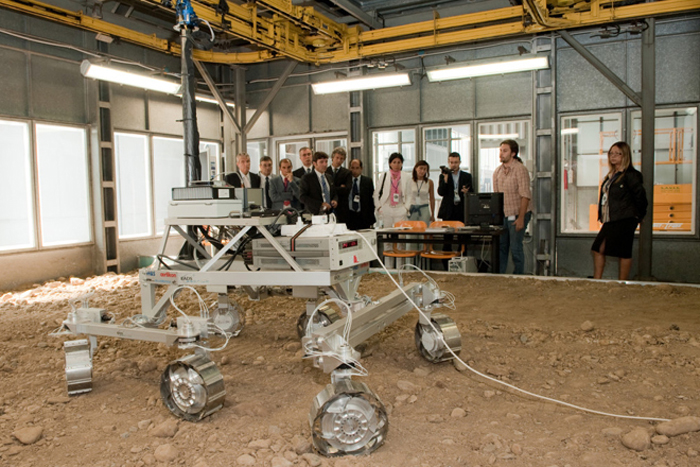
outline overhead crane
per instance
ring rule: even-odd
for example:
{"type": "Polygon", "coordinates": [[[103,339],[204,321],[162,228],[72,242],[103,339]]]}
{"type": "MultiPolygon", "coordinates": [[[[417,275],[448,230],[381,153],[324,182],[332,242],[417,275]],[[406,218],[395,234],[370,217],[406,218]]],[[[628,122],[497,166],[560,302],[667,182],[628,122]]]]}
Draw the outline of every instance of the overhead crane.
{"type": "MultiPolygon", "coordinates": [[[[645,3],[627,4],[628,2],[605,0],[524,0],[522,5],[443,18],[405,25],[366,31],[335,22],[310,7],[295,6],[290,0],[259,0],[241,5],[230,1],[225,2],[229,10],[223,13],[217,10],[219,2],[192,1],[192,7],[197,15],[210,23],[213,29],[222,40],[241,39],[260,49],[250,52],[199,50],[193,51],[193,59],[203,62],[222,64],[239,64],[256,63],[286,58],[313,64],[339,63],[360,59],[484,40],[592,26],[700,10],[700,3],[696,0],[661,0],[645,3]]],[[[35,0],[0,0],[1,7],[86,30],[104,34],[151,49],[180,56],[181,50],[176,38],[161,38],[95,18],[81,11],[72,11],[35,0]]],[[[157,0],[137,0],[152,7],[169,9],[157,0]]]]}

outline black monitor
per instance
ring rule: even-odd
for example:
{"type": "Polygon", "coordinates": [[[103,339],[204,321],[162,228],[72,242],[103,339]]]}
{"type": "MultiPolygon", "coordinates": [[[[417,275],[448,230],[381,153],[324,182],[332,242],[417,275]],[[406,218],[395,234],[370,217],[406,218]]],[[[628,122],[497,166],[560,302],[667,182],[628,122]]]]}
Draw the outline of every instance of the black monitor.
{"type": "Polygon", "coordinates": [[[504,202],[503,193],[465,193],[465,225],[470,226],[478,226],[484,228],[488,228],[488,226],[502,226],[504,222],[504,202]]]}

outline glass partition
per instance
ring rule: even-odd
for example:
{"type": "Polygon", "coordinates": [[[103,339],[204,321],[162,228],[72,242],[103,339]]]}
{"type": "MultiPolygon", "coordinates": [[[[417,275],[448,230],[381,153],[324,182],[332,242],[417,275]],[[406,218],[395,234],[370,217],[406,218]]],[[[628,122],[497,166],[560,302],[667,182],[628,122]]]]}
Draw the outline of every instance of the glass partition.
{"type": "Polygon", "coordinates": [[[519,146],[519,155],[529,172],[532,181],[534,165],[530,153],[530,120],[519,120],[515,121],[504,121],[480,123],[478,127],[478,181],[479,185],[478,192],[493,192],[493,173],[500,163],[499,154],[500,143],[504,140],[509,139],[515,140],[519,146]]]}
{"type": "Polygon", "coordinates": [[[31,162],[30,151],[29,124],[22,122],[0,121],[0,141],[2,141],[2,150],[0,150],[0,165],[3,169],[0,173],[0,251],[18,249],[31,248],[36,245],[35,236],[31,162]]]}
{"type": "Polygon", "coordinates": [[[119,238],[132,238],[152,235],[151,198],[150,182],[151,178],[148,138],[146,135],[119,133],[115,133],[114,137],[115,147],[116,175],[116,185],[118,212],[119,238]]]}
{"type": "MultiPolygon", "coordinates": [[[[697,169],[697,107],[673,109],[657,109],[655,117],[654,162],[653,229],[655,233],[693,234],[696,230],[695,217],[697,193],[696,175],[697,169]]],[[[633,163],[637,169],[641,171],[641,112],[635,110],[632,114],[632,139],[631,143],[633,163]]]]}
{"type": "Polygon", "coordinates": [[[561,233],[571,233],[596,232],[600,229],[597,217],[598,196],[600,184],[608,170],[607,161],[607,152],[611,145],[622,138],[621,113],[611,113],[607,114],[598,114],[567,116],[561,118],[560,135],[560,148],[561,162],[560,166],[561,214],[561,233]]]}
{"type": "Polygon", "coordinates": [[[82,128],[41,124],[36,124],[36,153],[39,205],[42,246],[51,246],[91,242],[91,225],[86,131],[82,128]]]}
{"type": "Polygon", "coordinates": [[[380,174],[389,170],[388,160],[390,155],[395,152],[401,153],[404,158],[403,171],[411,172],[416,162],[416,138],[414,129],[396,129],[398,130],[378,131],[372,132],[373,150],[373,175],[376,183],[380,174]]]}

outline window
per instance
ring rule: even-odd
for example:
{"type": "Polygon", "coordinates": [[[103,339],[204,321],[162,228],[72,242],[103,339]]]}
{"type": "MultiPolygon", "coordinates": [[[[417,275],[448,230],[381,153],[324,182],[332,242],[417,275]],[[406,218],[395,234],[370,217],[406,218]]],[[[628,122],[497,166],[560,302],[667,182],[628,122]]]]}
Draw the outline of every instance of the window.
{"type": "MultiPolygon", "coordinates": [[[[657,109],[655,117],[653,217],[653,231],[661,233],[684,233],[689,234],[695,232],[696,191],[697,155],[697,107],[680,109],[657,109]]],[[[641,113],[635,110],[632,114],[632,139],[631,143],[633,163],[637,169],[641,171],[641,113]]]]}
{"type": "Polygon", "coordinates": [[[119,238],[129,238],[147,236],[152,234],[150,175],[150,156],[148,148],[148,137],[144,135],[115,133],[115,152],[117,179],[117,195],[119,234],[119,238]]]}
{"type": "Polygon", "coordinates": [[[5,250],[31,248],[35,246],[33,197],[32,192],[32,176],[30,160],[29,124],[21,122],[0,121],[0,139],[2,146],[0,153],[0,206],[0,251],[5,250]]]}
{"type": "MultiPolygon", "coordinates": [[[[247,152],[250,156],[251,160],[251,169],[253,172],[257,172],[259,165],[260,159],[265,156],[268,156],[267,149],[267,141],[248,141],[246,147],[247,152]]],[[[273,168],[274,170],[274,163],[273,168]]],[[[234,162],[235,165],[235,159],[234,162]]]]}
{"type": "Polygon", "coordinates": [[[42,245],[50,246],[89,242],[91,238],[91,226],[88,178],[86,132],[81,128],[36,124],[36,147],[38,190],[42,245]]]}
{"type": "Polygon", "coordinates": [[[499,154],[500,143],[504,140],[509,139],[515,140],[519,146],[519,156],[529,171],[532,181],[533,163],[529,154],[530,131],[530,122],[527,120],[515,121],[479,123],[478,145],[479,149],[479,192],[493,192],[493,183],[492,179],[493,173],[500,163],[499,154]]]}
{"type": "Polygon", "coordinates": [[[223,171],[220,169],[219,144],[214,142],[204,142],[200,141],[199,149],[200,153],[200,160],[202,171],[202,180],[210,180],[223,171]]]}
{"type": "Polygon", "coordinates": [[[599,114],[568,116],[562,117],[560,134],[561,174],[561,229],[563,233],[597,232],[599,228],[597,217],[597,209],[599,186],[608,170],[607,161],[607,152],[611,145],[621,139],[621,113],[599,114]]]}
{"type": "MultiPolygon", "coordinates": [[[[314,151],[320,151],[324,152],[331,157],[332,155],[332,151],[336,148],[341,147],[345,149],[349,153],[347,146],[347,138],[335,138],[333,139],[316,139],[314,143],[314,151]]],[[[347,167],[349,163],[348,160],[349,155],[343,165],[343,166],[347,167]]],[[[331,163],[329,158],[329,165],[331,163]]]]}
{"type": "Polygon", "coordinates": [[[376,183],[380,174],[389,170],[388,160],[390,155],[395,152],[401,153],[404,158],[403,171],[411,172],[416,162],[416,156],[415,129],[397,129],[399,130],[380,131],[376,131],[372,133],[373,149],[373,172],[376,183]]]}
{"type": "MultiPolygon", "coordinates": [[[[290,141],[278,142],[278,161],[286,157],[292,161],[293,169],[294,170],[302,166],[299,156],[299,150],[303,147],[311,147],[310,140],[302,140],[298,141],[290,141]]],[[[251,160],[251,169],[253,166],[251,160]]]]}
{"type": "Polygon", "coordinates": [[[183,140],[179,139],[158,137],[153,137],[153,168],[154,172],[153,183],[153,188],[155,228],[156,233],[160,235],[164,232],[164,220],[167,216],[167,211],[169,203],[172,198],[172,187],[185,187],[185,160],[183,152],[183,140]]]}
{"type": "Polygon", "coordinates": [[[446,166],[448,163],[448,155],[453,152],[459,153],[461,157],[461,162],[460,166],[462,170],[470,171],[471,161],[471,126],[467,124],[449,127],[424,128],[424,147],[423,158],[429,165],[433,174],[439,174],[439,166],[446,166]]]}

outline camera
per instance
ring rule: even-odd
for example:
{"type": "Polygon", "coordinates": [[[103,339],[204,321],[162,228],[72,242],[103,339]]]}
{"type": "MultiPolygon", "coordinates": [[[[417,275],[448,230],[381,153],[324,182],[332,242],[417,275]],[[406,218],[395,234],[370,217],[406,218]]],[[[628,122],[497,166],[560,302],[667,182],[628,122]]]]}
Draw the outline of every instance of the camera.
{"type": "Polygon", "coordinates": [[[451,170],[447,167],[443,165],[444,166],[440,166],[441,173],[449,175],[451,172],[451,170]]]}

